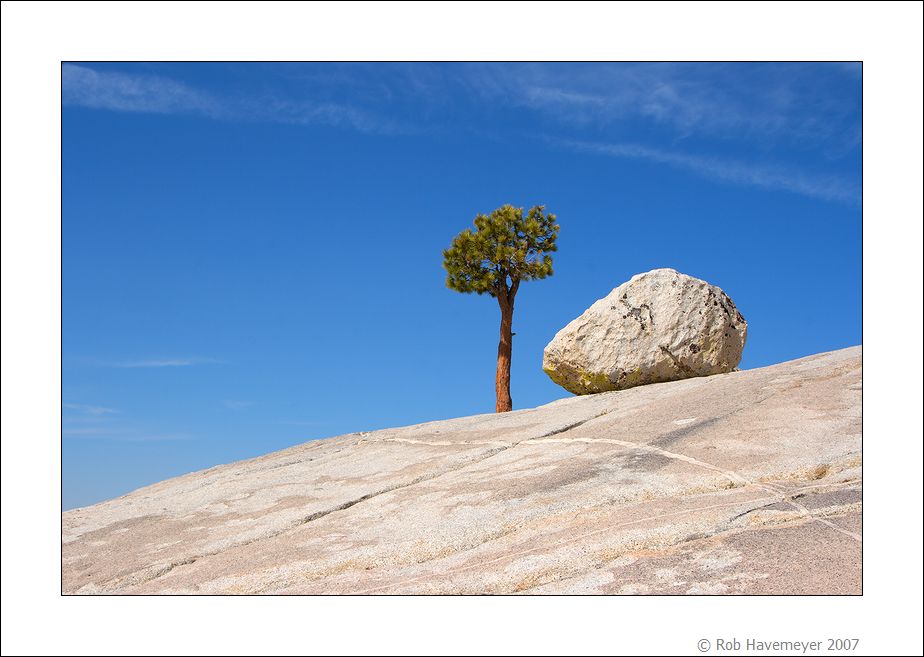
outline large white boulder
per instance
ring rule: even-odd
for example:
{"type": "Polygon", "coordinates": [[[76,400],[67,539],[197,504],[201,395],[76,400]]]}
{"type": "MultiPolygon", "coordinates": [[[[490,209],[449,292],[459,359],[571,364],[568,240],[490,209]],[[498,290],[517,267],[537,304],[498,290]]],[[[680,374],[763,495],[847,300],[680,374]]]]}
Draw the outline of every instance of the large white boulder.
{"type": "Polygon", "coordinates": [[[557,383],[576,395],[624,389],[640,385],[731,372],[740,362],[747,332],[747,323],[730,298],[721,289],[702,280],[665,268],[636,275],[596,302],[579,317],[560,330],[544,350],[543,369],[557,383]]]}

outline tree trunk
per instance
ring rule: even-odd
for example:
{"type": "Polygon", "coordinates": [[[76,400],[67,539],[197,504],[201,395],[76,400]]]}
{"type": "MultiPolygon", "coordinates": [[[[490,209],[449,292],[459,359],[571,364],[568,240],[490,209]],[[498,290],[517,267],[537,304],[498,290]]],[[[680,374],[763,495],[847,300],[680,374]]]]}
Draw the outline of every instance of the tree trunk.
{"type": "Polygon", "coordinates": [[[498,297],[501,313],[500,338],[498,349],[496,376],[496,413],[512,411],[512,401],[510,391],[510,374],[512,350],[512,319],[514,303],[513,294],[500,293],[498,297]]]}

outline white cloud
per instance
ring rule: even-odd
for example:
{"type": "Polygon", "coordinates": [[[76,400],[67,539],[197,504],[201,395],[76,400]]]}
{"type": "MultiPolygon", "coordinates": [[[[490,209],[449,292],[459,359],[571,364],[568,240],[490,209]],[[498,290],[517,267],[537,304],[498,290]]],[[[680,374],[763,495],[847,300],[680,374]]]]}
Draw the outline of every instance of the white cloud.
{"type": "Polygon", "coordinates": [[[256,403],[252,401],[232,400],[222,400],[222,404],[227,408],[233,410],[239,410],[253,406],[256,403]]]}
{"type": "Polygon", "coordinates": [[[128,74],[113,72],[100,72],[87,67],[64,63],[62,67],[62,100],[64,104],[119,111],[161,113],[194,113],[220,119],[223,113],[220,102],[209,95],[178,82],[160,76],[128,74]]]}
{"type": "Polygon", "coordinates": [[[247,102],[252,109],[241,113],[242,118],[295,125],[307,125],[316,124],[351,128],[363,133],[394,134],[405,133],[409,131],[395,122],[366,111],[347,105],[330,102],[321,102],[273,98],[261,100],[257,103],[247,102]]]}
{"type": "Polygon", "coordinates": [[[97,436],[110,435],[120,433],[119,430],[109,427],[66,427],[62,430],[63,436],[97,436]]]}
{"type": "Polygon", "coordinates": [[[63,403],[62,407],[69,410],[75,411],[82,414],[92,416],[100,416],[118,413],[115,409],[100,406],[72,403],[63,403]]]}
{"type": "Polygon", "coordinates": [[[775,141],[781,139],[796,140],[801,147],[811,144],[838,145],[856,140],[860,133],[859,98],[845,97],[843,89],[833,90],[824,84],[846,77],[854,78],[858,70],[855,65],[782,63],[766,64],[653,62],[612,64],[470,64],[459,67],[458,81],[486,102],[533,110],[566,125],[604,127],[634,119],[671,129],[678,138],[701,134],[719,138],[775,141]]]}
{"type": "Polygon", "coordinates": [[[100,71],[74,64],[63,64],[62,69],[62,103],[67,106],[77,106],[115,111],[169,114],[189,114],[227,121],[258,121],[301,125],[318,124],[351,128],[361,132],[391,134],[405,131],[398,123],[349,105],[305,99],[288,99],[273,97],[220,97],[169,78],[147,74],[100,71]]]}
{"type": "MultiPolygon", "coordinates": [[[[460,120],[456,113],[460,99],[485,109],[508,108],[541,116],[578,141],[565,142],[575,149],[655,162],[687,170],[713,180],[768,189],[776,189],[827,200],[854,203],[859,201],[859,186],[832,175],[805,173],[789,166],[757,164],[704,155],[687,154],[624,143],[604,143],[608,139],[622,141],[626,126],[652,130],[673,141],[699,136],[754,145],[753,151],[765,153],[778,144],[790,144],[832,160],[856,153],[861,141],[858,92],[854,93],[859,64],[722,64],[654,63],[598,64],[483,63],[440,65],[424,64],[335,64],[301,67],[295,65],[272,68],[273,74],[288,80],[287,95],[220,96],[169,78],[145,73],[122,73],[69,63],[62,66],[64,104],[119,111],[196,115],[226,121],[260,121],[296,125],[333,125],[368,133],[403,134],[413,119],[416,127],[440,123],[457,130],[460,120]],[[385,117],[383,113],[403,107],[402,125],[385,117]],[[376,112],[332,100],[345,95],[376,112]],[[291,93],[310,88],[313,98],[292,98],[291,93]]],[[[156,367],[192,365],[181,358],[125,363],[120,367],[156,367]]]]}
{"type": "Polygon", "coordinates": [[[225,362],[217,359],[195,357],[193,358],[166,358],[123,361],[106,364],[112,367],[125,368],[151,368],[174,367],[183,367],[204,364],[220,364],[225,362]]]}
{"type": "Polygon", "coordinates": [[[122,442],[140,442],[186,440],[193,439],[190,434],[147,434],[110,427],[65,427],[62,431],[62,437],[72,439],[91,439],[108,440],[122,442]]]}
{"type": "Polygon", "coordinates": [[[665,151],[635,144],[605,143],[559,140],[554,140],[558,144],[575,150],[621,158],[644,160],[667,165],[686,170],[706,178],[729,183],[768,189],[777,189],[824,200],[851,203],[858,203],[860,196],[859,189],[839,178],[831,176],[814,176],[800,172],[790,167],[755,164],[736,160],[665,151]]]}

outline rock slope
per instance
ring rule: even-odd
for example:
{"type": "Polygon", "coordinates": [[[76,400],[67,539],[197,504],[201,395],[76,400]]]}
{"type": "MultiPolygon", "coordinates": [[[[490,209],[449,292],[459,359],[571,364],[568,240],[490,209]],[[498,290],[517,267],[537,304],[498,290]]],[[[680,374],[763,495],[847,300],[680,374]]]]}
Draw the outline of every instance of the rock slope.
{"type": "Polygon", "coordinates": [[[189,593],[414,594],[418,593],[853,594],[861,593],[861,347],[854,347],[764,368],[564,399],[533,409],[455,419],[315,441],[248,461],[219,466],[159,483],[114,500],[63,513],[63,592],[68,593],[189,593]]]}

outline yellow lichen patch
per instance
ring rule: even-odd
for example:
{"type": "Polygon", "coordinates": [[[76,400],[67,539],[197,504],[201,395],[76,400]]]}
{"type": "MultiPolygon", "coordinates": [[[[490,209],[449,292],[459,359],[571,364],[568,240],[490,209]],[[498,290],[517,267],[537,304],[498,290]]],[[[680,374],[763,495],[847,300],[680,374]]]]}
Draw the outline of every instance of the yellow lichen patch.
{"type": "Polygon", "coordinates": [[[611,390],[613,386],[608,377],[605,373],[582,371],[579,376],[581,385],[590,391],[595,392],[599,392],[611,390]]]}
{"type": "Polygon", "coordinates": [[[555,383],[567,389],[568,377],[561,372],[554,368],[548,368],[544,367],[543,370],[551,379],[555,383]]]}

